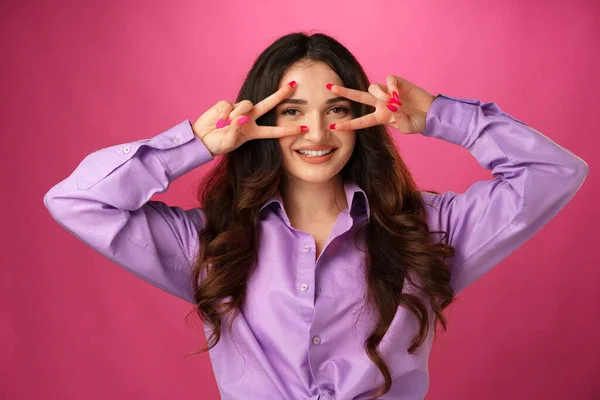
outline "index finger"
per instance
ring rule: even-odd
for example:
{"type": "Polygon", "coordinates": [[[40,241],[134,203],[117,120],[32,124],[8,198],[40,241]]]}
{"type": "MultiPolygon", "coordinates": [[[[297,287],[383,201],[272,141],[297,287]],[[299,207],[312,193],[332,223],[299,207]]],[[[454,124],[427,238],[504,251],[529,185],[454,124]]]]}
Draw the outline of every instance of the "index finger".
{"type": "Polygon", "coordinates": [[[373,96],[369,93],[363,91],[352,89],[346,88],[342,86],[336,85],[331,85],[330,90],[334,93],[354,101],[376,107],[378,99],[373,96]]]}
{"type": "Polygon", "coordinates": [[[292,81],[261,101],[255,104],[252,111],[253,117],[256,119],[261,116],[265,114],[276,106],[284,99],[290,95],[294,89],[296,83],[292,81]]]}
{"type": "Polygon", "coordinates": [[[254,138],[260,139],[277,138],[296,135],[302,133],[302,126],[284,126],[286,127],[278,126],[258,126],[258,129],[254,129],[255,133],[254,138]]]}
{"type": "Polygon", "coordinates": [[[364,129],[373,126],[383,124],[386,122],[384,121],[380,121],[380,113],[374,112],[357,118],[346,121],[335,123],[334,130],[353,130],[364,129]]]}

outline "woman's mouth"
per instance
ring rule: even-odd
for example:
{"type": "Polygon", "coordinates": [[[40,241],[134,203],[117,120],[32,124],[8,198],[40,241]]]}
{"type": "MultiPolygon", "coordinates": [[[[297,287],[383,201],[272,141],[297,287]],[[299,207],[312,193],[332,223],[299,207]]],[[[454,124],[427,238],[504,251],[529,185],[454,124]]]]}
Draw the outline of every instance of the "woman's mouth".
{"type": "Polygon", "coordinates": [[[333,155],[337,149],[337,148],[326,150],[320,150],[316,151],[312,150],[295,150],[295,151],[303,161],[313,164],[322,163],[329,160],[333,155]]]}

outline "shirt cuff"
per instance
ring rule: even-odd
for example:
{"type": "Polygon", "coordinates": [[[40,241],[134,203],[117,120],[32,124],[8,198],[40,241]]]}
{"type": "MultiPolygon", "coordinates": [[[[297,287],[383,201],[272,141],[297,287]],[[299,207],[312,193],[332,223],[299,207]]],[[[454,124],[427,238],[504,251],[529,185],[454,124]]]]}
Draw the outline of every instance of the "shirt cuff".
{"type": "Polygon", "coordinates": [[[170,129],[153,138],[149,145],[163,150],[158,153],[169,170],[171,180],[180,177],[193,169],[213,160],[213,156],[203,142],[194,134],[189,120],[185,120],[170,129]]]}
{"type": "Polygon", "coordinates": [[[470,123],[477,108],[480,103],[475,99],[463,99],[442,94],[438,94],[431,105],[427,114],[425,127],[422,133],[423,136],[439,138],[451,143],[464,146],[466,142],[466,138],[469,133],[470,123]]]}

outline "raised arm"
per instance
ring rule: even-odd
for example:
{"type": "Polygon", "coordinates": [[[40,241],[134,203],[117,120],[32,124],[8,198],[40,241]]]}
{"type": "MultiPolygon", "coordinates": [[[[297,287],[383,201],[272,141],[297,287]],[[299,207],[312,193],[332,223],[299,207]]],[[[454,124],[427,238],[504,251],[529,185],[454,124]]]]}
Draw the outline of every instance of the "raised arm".
{"type": "Polygon", "coordinates": [[[204,217],[202,211],[197,208],[186,210],[157,201],[149,201],[153,194],[165,192],[172,181],[196,167],[211,161],[213,157],[201,140],[194,135],[189,121],[185,120],[172,128],[152,138],[108,147],[89,154],[77,167],[71,175],[51,188],[44,197],[44,203],[52,216],[60,225],[79,239],[104,256],[140,278],[180,298],[193,303],[191,280],[191,264],[198,246],[197,230],[204,227],[204,217]]]}
{"type": "Polygon", "coordinates": [[[443,230],[449,233],[449,243],[455,247],[456,255],[448,261],[452,272],[451,284],[457,294],[504,259],[530,238],[554,217],[573,197],[583,184],[588,172],[588,165],[580,158],[531,127],[505,113],[493,102],[486,103],[473,99],[462,99],[441,94],[436,97],[427,114],[423,136],[434,137],[465,147],[483,168],[490,169],[495,178],[476,182],[463,193],[446,192],[439,195],[423,192],[423,197],[428,206],[430,230],[443,230]]]}
{"type": "Polygon", "coordinates": [[[140,278],[180,298],[194,303],[191,275],[199,246],[199,231],[204,228],[206,219],[202,209],[196,208],[187,210],[150,199],[153,193],[164,193],[173,180],[220,155],[234,150],[249,140],[277,138],[302,133],[303,126],[278,127],[257,125],[256,120],[292,93],[296,83],[291,81],[255,105],[246,99],[234,105],[222,99],[203,114],[192,124],[187,120],[152,138],[105,148],[88,155],[70,176],[50,189],[44,197],[44,203],[54,219],[63,227],[79,239],[109,259],[140,278]]]}

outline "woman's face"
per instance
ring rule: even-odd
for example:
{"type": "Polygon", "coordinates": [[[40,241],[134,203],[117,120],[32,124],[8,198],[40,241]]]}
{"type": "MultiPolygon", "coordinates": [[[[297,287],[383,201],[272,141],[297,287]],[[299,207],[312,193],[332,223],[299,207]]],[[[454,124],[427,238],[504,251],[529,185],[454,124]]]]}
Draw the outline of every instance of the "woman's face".
{"type": "Polygon", "coordinates": [[[284,170],[289,180],[297,182],[301,181],[313,183],[327,183],[339,173],[351,156],[355,145],[356,135],[355,131],[338,131],[329,129],[330,125],[340,121],[352,119],[351,101],[343,98],[331,102],[336,96],[326,88],[327,83],[344,85],[339,76],[324,63],[311,63],[301,62],[291,67],[283,76],[279,86],[287,85],[291,81],[297,82],[294,92],[286,99],[279,103],[275,109],[277,126],[298,125],[307,125],[308,130],[298,135],[284,137],[278,139],[282,152],[284,170]],[[300,154],[299,149],[335,149],[330,154],[320,155],[322,151],[318,153],[300,154]]]}

